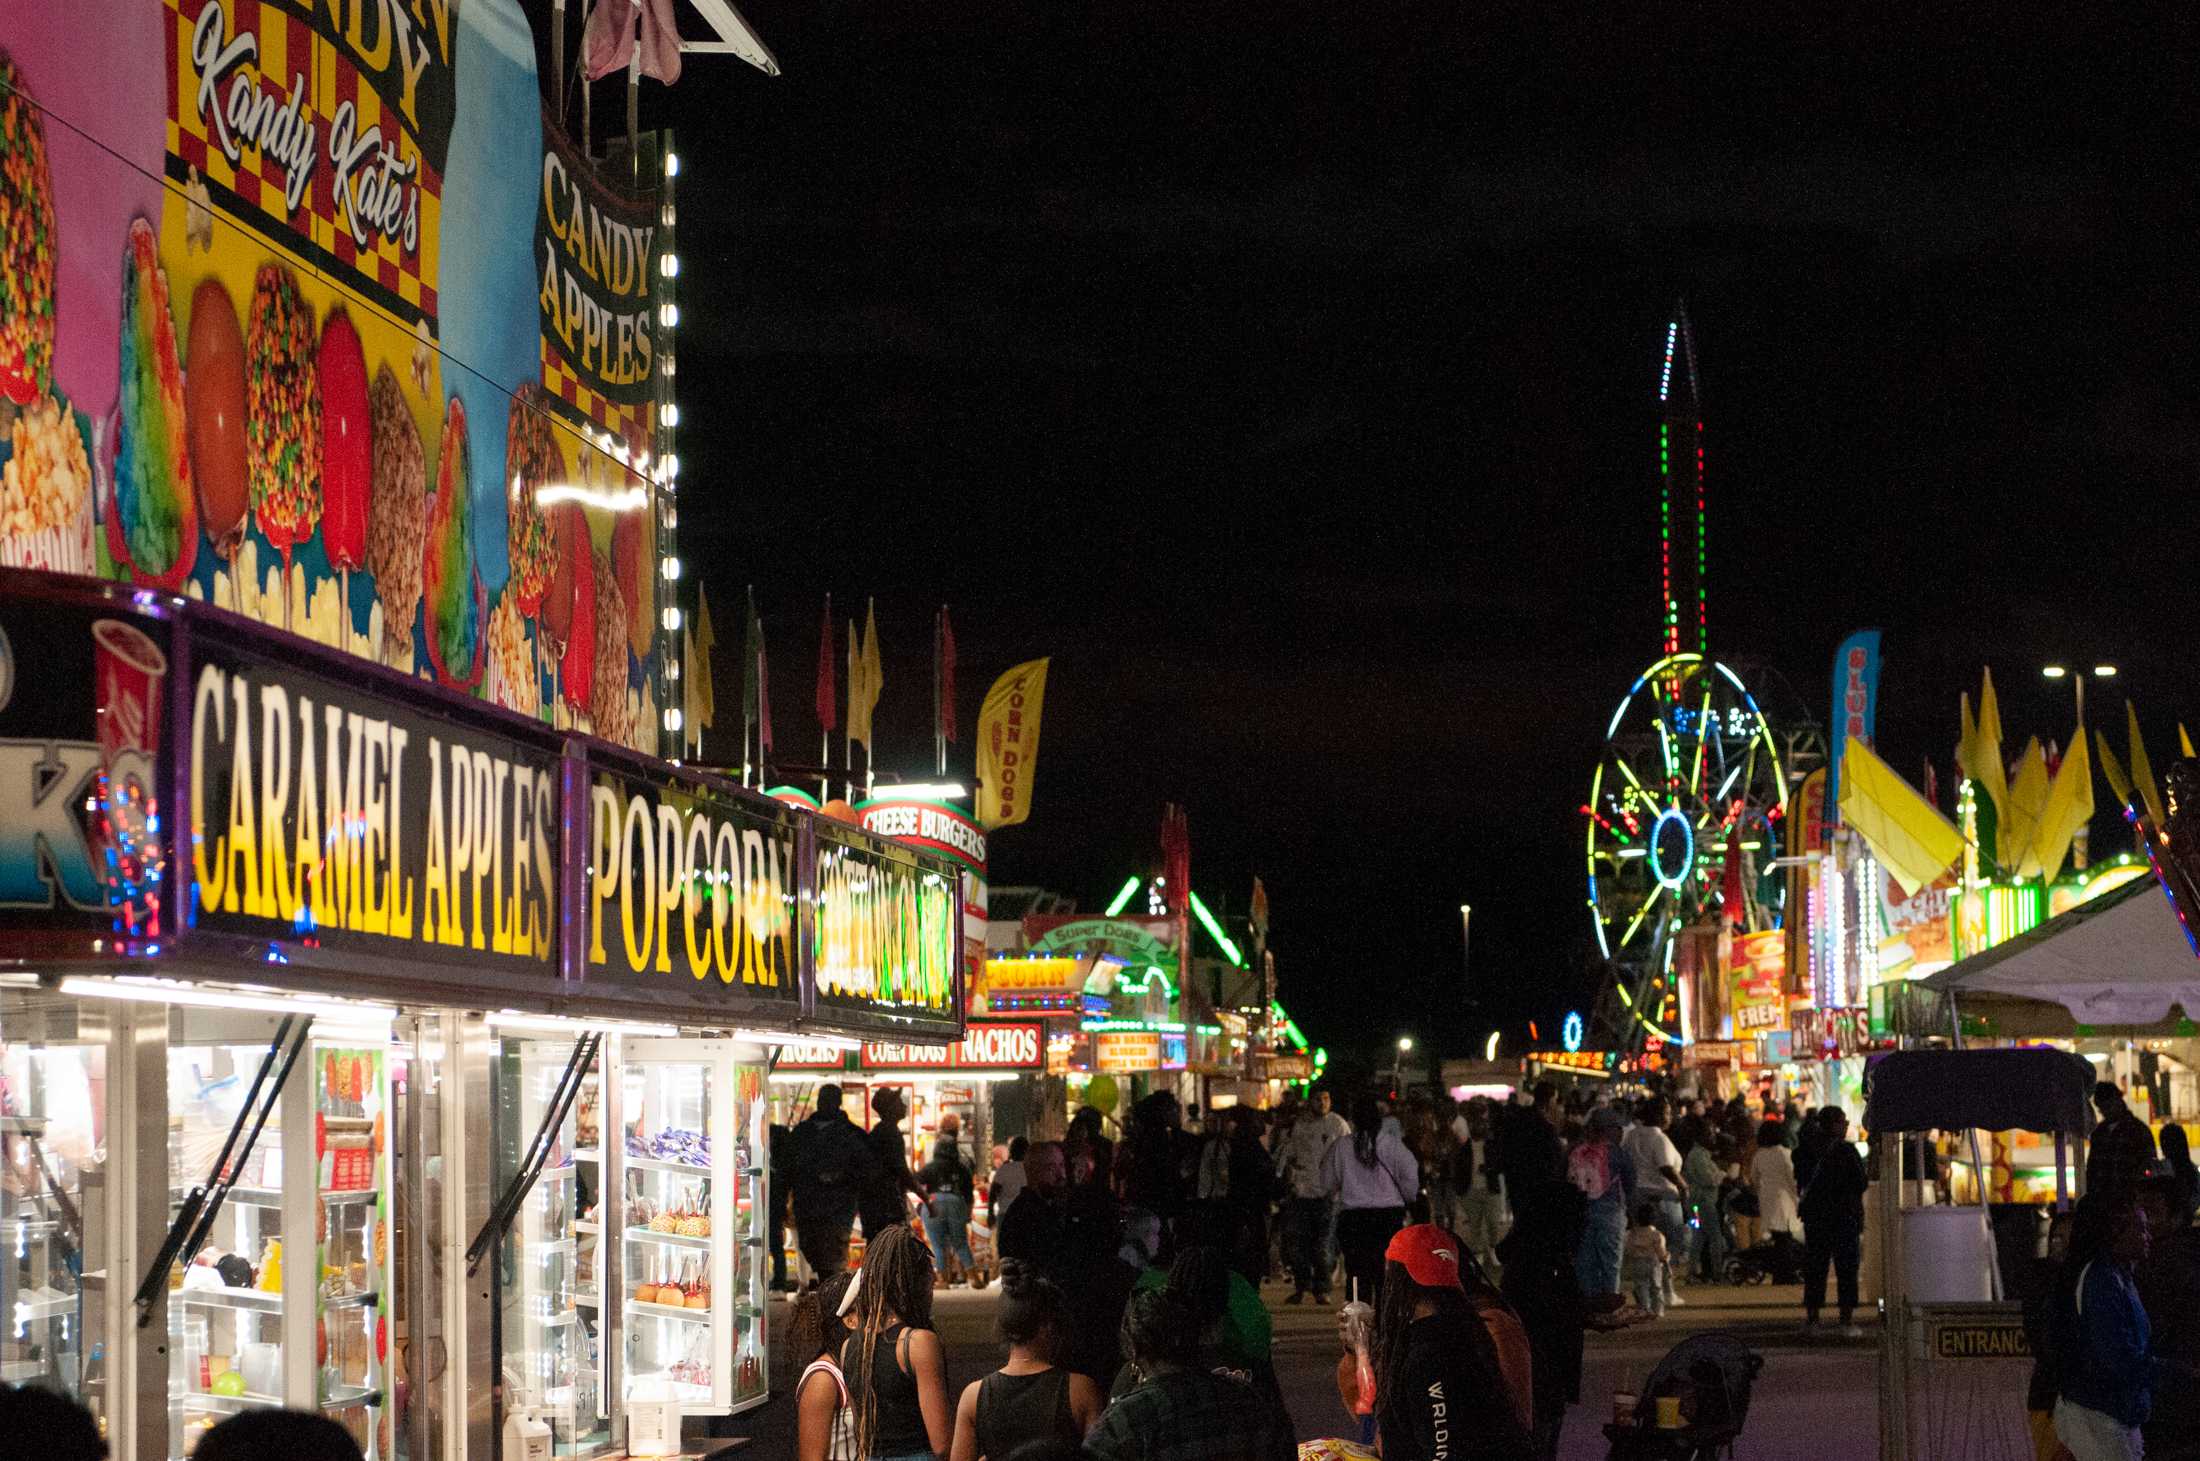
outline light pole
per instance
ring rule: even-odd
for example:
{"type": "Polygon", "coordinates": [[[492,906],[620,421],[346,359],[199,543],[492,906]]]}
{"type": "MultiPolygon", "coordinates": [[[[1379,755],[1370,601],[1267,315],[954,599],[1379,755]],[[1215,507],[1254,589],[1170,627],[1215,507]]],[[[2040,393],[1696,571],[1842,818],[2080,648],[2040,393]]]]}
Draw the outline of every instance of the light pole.
{"type": "Polygon", "coordinates": [[[1470,968],[1471,905],[1463,902],[1460,906],[1462,921],[1462,977],[1463,995],[1471,999],[1470,968]]]}
{"type": "Polygon", "coordinates": [[[1404,1063],[1405,1059],[1415,1047],[1413,1037],[1401,1035],[1396,1042],[1397,1055],[1394,1061],[1392,1085],[1402,1091],[1404,1063]]]}

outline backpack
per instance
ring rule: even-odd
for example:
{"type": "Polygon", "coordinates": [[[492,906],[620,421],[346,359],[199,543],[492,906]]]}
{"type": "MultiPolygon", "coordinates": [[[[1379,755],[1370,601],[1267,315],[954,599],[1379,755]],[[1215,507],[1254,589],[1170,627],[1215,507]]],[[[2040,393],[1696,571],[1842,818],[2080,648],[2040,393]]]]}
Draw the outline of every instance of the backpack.
{"type": "Polygon", "coordinates": [[[1467,1294],[1470,1306],[1488,1334],[1502,1384],[1523,1435],[1534,1428],[1533,1349],[1522,1321],[1495,1290],[1483,1283],[1474,1285],[1467,1294]]]}
{"type": "Polygon", "coordinates": [[[1612,1187],[1614,1177],[1609,1148],[1600,1142],[1584,1140],[1573,1149],[1567,1160],[1567,1179],[1592,1202],[1601,1200],[1612,1187]]]}

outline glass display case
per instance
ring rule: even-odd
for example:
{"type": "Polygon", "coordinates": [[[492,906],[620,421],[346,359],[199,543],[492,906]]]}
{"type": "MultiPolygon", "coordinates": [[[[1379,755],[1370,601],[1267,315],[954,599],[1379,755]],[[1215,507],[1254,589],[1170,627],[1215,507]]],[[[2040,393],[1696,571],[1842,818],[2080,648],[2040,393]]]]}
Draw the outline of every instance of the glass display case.
{"type": "MultiPolygon", "coordinates": [[[[249,1145],[240,1137],[231,1155],[231,1183],[197,1255],[169,1272],[170,1456],[188,1456],[202,1433],[229,1413],[260,1407],[316,1408],[346,1427],[370,1461],[393,1456],[389,1406],[387,1297],[392,1293],[387,1049],[368,1032],[329,1032],[331,1038],[310,1040],[272,1098],[270,1117],[249,1145]]],[[[209,1181],[275,1036],[275,1017],[179,1007],[172,1013],[168,1061],[170,1213],[179,1210],[193,1188],[209,1181]]]]}
{"type": "Polygon", "coordinates": [[[625,1338],[624,1399],[676,1399],[689,1414],[725,1414],[758,1404],[766,1397],[766,1267],[761,1218],[766,1212],[764,1071],[756,1048],[725,1040],[636,1039],[625,1042],[619,1066],[620,1202],[605,1217],[619,1222],[622,1328],[625,1338]]]}
{"type": "MultiPolygon", "coordinates": [[[[598,1108],[579,1093],[552,1135],[543,1167],[515,1217],[499,1255],[498,1274],[505,1409],[548,1425],[553,1455],[584,1456],[609,1448],[610,1434],[601,1388],[600,1224],[591,1216],[599,1206],[601,1166],[598,1108]],[[580,1144],[584,1129],[594,1140],[585,1150],[580,1144]]],[[[505,1038],[500,1044],[495,1110],[498,1185],[510,1181],[550,1115],[574,1049],[574,1042],[556,1038],[505,1038]]],[[[583,1078],[600,1096],[600,1075],[583,1078]]]]}
{"type": "Polygon", "coordinates": [[[41,993],[0,992],[0,1383],[41,1385],[77,1397],[103,1417],[104,1338],[99,1288],[104,1279],[103,1230],[106,1135],[104,1128],[106,1056],[104,1027],[84,1018],[70,1003],[41,993]]]}

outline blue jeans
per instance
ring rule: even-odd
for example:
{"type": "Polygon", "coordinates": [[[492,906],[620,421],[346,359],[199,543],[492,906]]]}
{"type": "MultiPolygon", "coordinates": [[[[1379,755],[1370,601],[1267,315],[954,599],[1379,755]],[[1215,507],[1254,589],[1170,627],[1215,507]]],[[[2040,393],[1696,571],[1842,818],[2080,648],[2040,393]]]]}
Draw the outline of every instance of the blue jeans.
{"type": "Polygon", "coordinates": [[[968,1240],[969,1204],[959,1194],[942,1191],[934,1194],[923,1218],[924,1226],[938,1266],[944,1272],[950,1256],[958,1260],[966,1272],[976,1267],[968,1240]]]}
{"type": "Polygon", "coordinates": [[[1679,1275],[1685,1272],[1691,1256],[1691,1233],[1682,1204],[1678,1197],[1648,1199],[1655,1208],[1655,1225],[1665,1239],[1668,1252],[1666,1291],[1670,1294],[1679,1275]]]}
{"type": "Polygon", "coordinates": [[[1690,1187],[1689,1203],[1695,1225],[1692,1240],[1697,1277],[1707,1282],[1723,1282],[1723,1266],[1728,1249],[1718,1202],[1718,1189],[1710,1187],[1690,1187]]]}
{"type": "Polygon", "coordinates": [[[1577,1277],[1584,1295],[1592,1298],[1620,1292],[1620,1273],[1626,1221],[1623,1203],[1616,1188],[1606,1197],[1589,1204],[1577,1259],[1577,1277]]]}

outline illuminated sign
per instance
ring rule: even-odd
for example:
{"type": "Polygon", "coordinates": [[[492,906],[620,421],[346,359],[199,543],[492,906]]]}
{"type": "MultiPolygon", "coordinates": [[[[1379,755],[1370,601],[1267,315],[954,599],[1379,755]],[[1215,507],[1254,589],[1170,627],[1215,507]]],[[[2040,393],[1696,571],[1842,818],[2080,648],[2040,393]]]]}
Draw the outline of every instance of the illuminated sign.
{"type": "Polygon", "coordinates": [[[895,1023],[952,1032],[958,1027],[961,919],[959,876],[927,854],[821,820],[817,825],[815,978],[818,1012],[837,1018],[872,1015],[895,1023]]]}
{"type": "Polygon", "coordinates": [[[896,1069],[983,1070],[1041,1070],[1045,1064],[1046,1038],[1043,1026],[1035,1021],[1016,1022],[971,1022],[959,1043],[940,1045],[865,1042],[862,1052],[862,1067],[868,1071],[896,1069]]]}
{"type": "Polygon", "coordinates": [[[871,832],[946,853],[980,875],[986,871],[987,849],[985,832],[968,815],[953,807],[932,801],[880,799],[868,802],[856,808],[862,825],[871,832]]]}
{"type": "Polygon", "coordinates": [[[800,814],[782,805],[742,799],[704,784],[597,773],[590,788],[590,846],[586,928],[589,978],[645,986],[722,1005],[728,985],[738,987],[743,998],[778,1005],[790,1013],[800,1002],[794,915],[796,831],[800,814]]]}
{"type": "Polygon", "coordinates": [[[852,1052],[841,1046],[820,1043],[798,1042],[781,1046],[773,1067],[774,1071],[797,1070],[841,1071],[847,1066],[847,1058],[852,1052]]]}
{"type": "Polygon", "coordinates": [[[1562,1026],[1562,1041],[1565,1051],[1572,1053],[1580,1052],[1584,1037],[1584,1021],[1579,1011],[1569,1011],[1564,1018],[1562,1026]]]}
{"type": "Polygon", "coordinates": [[[468,968],[492,965],[551,972],[558,924],[558,760],[554,755],[368,694],[347,683],[224,647],[200,644],[192,673],[189,765],[194,923],[200,931],[408,955],[468,968]]]}
{"type": "Polygon", "coordinates": [[[1098,1072],[1120,1074],[1154,1071],[1162,1068],[1162,1034],[1148,1031],[1103,1031],[1093,1036],[1093,1069],[1098,1072]]]}
{"type": "Polygon", "coordinates": [[[1732,1033],[1743,1040],[1783,1024],[1786,1010],[1783,988],[1786,970],[1787,942],[1784,931],[1772,930],[1734,937],[1729,968],[1732,1033]]]}
{"type": "Polygon", "coordinates": [[[989,997],[1011,996],[1064,995],[1081,992],[1089,962],[1080,958],[1057,956],[987,958],[984,965],[984,976],[989,997]]]}
{"type": "Polygon", "coordinates": [[[1094,918],[1045,915],[1025,919],[1024,930],[1032,953],[1087,953],[1112,956],[1128,966],[1156,965],[1174,970],[1176,963],[1175,943],[1178,927],[1174,919],[1163,917],[1094,918]]]}

